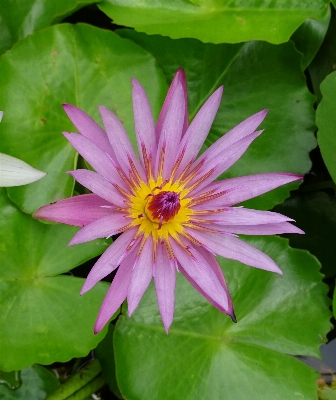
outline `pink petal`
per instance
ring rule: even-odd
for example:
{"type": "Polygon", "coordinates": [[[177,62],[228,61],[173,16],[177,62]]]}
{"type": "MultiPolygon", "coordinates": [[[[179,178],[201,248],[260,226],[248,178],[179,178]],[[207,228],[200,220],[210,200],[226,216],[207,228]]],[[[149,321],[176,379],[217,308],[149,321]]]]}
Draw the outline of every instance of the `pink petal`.
{"type": "Polygon", "coordinates": [[[266,117],[268,111],[269,110],[265,109],[249,117],[228,132],[218,140],[204,153],[204,157],[209,158],[214,156],[233,144],[238,141],[254,132],[266,117]]]}
{"type": "Polygon", "coordinates": [[[175,293],[176,273],[175,269],[171,265],[163,245],[162,242],[158,244],[156,265],[154,267],[154,280],[159,309],[165,329],[167,335],[170,326],[173,320],[174,313],[175,297],[175,293]]]}
{"type": "Polygon", "coordinates": [[[172,96],[168,110],[161,130],[156,157],[155,168],[155,172],[159,171],[159,166],[161,161],[161,157],[164,156],[163,169],[162,175],[164,180],[168,179],[170,177],[171,171],[175,161],[175,156],[179,149],[180,142],[182,135],[185,108],[184,103],[184,96],[181,84],[178,84],[172,96]]]}
{"type": "Polygon", "coordinates": [[[92,171],[83,169],[72,171],[67,172],[76,179],[79,183],[87,188],[100,197],[117,206],[121,207],[125,207],[125,202],[126,198],[122,195],[120,193],[112,184],[99,174],[92,171]]]}
{"type": "Polygon", "coordinates": [[[198,216],[196,215],[197,218],[203,219],[215,223],[229,225],[253,225],[270,224],[274,224],[289,221],[293,221],[291,218],[275,212],[255,210],[251,209],[247,209],[242,207],[227,207],[221,212],[216,212],[208,214],[198,216]]]}
{"type": "Polygon", "coordinates": [[[134,162],[137,172],[141,175],[142,180],[145,180],[145,174],[143,168],[139,162],[135,154],[134,150],[127,134],[122,124],[113,112],[102,106],[100,106],[99,109],[109,140],[115,153],[117,159],[124,173],[128,176],[131,171],[130,161],[134,162]]]}
{"type": "Polygon", "coordinates": [[[138,229],[134,227],[121,234],[103,254],[98,260],[92,268],[85,282],[81,291],[81,295],[89,290],[105,277],[118,267],[122,260],[126,258],[130,250],[127,250],[131,243],[137,230],[138,229]]]}
{"type": "MultiPolygon", "coordinates": [[[[232,145],[225,149],[225,151],[215,155],[214,157],[209,159],[205,159],[205,164],[201,168],[197,175],[186,187],[190,187],[196,182],[203,176],[213,170],[213,171],[207,178],[202,180],[190,193],[191,197],[197,193],[205,187],[211,182],[224,172],[231,166],[243,155],[250,145],[263,131],[257,131],[232,144],[232,145]]],[[[198,161],[194,164],[197,165],[198,161]]]]}
{"type": "Polygon", "coordinates": [[[170,86],[162,108],[156,125],[156,133],[158,137],[160,137],[162,128],[173,96],[175,90],[178,84],[181,84],[183,89],[185,111],[184,116],[183,133],[187,131],[188,125],[188,109],[187,90],[187,86],[185,73],[183,69],[179,68],[176,73],[170,86]]]}
{"type": "MultiPolygon", "coordinates": [[[[259,174],[235,178],[214,182],[206,187],[204,190],[206,192],[212,189],[214,194],[223,192],[223,196],[205,202],[195,206],[193,208],[197,210],[205,210],[224,207],[242,202],[258,196],[285,184],[295,181],[303,179],[301,175],[286,173],[269,173],[265,174],[259,174]]],[[[202,195],[202,191],[199,191],[198,196],[202,195]]]]}
{"type": "Polygon", "coordinates": [[[137,307],[152,278],[153,268],[153,240],[151,234],[146,241],[140,255],[138,255],[133,268],[132,279],[128,291],[127,299],[128,301],[128,315],[131,316],[134,311],[137,307]]]}
{"type": "Polygon", "coordinates": [[[232,301],[221,269],[214,255],[202,248],[200,246],[197,250],[212,269],[216,276],[219,282],[222,286],[228,297],[228,308],[226,309],[215,301],[212,296],[212,292],[207,293],[189,276],[182,266],[179,267],[181,271],[185,276],[188,280],[196,289],[203,296],[213,305],[222,312],[231,316],[234,322],[236,322],[236,320],[233,309],[232,301]]]}
{"type": "Polygon", "coordinates": [[[197,161],[197,164],[203,160],[210,160],[223,153],[227,149],[248,136],[250,136],[261,123],[264,119],[268,111],[269,110],[263,110],[251,116],[245,120],[228,132],[209,147],[201,156],[197,161]]]}
{"type": "Polygon", "coordinates": [[[109,320],[122,304],[126,297],[132,274],[132,269],[135,260],[136,252],[133,252],[122,262],[105,297],[97,318],[94,329],[94,333],[100,332],[109,320]]]}
{"type": "Polygon", "coordinates": [[[226,287],[222,279],[219,280],[213,269],[214,265],[210,266],[207,260],[190,244],[188,244],[188,250],[192,253],[192,257],[178,244],[174,240],[170,240],[174,253],[183,270],[186,274],[188,280],[190,277],[190,282],[197,285],[201,290],[201,294],[206,293],[207,297],[211,299],[212,304],[217,304],[223,312],[232,316],[232,302],[226,287]]]}
{"type": "Polygon", "coordinates": [[[261,224],[251,225],[239,225],[211,224],[207,224],[203,227],[207,228],[215,229],[223,233],[229,233],[251,235],[269,235],[289,233],[304,234],[302,230],[291,224],[287,222],[280,223],[261,224]]]}
{"type": "Polygon", "coordinates": [[[118,173],[110,157],[102,150],[95,144],[90,140],[80,134],[70,133],[63,132],[63,134],[69,141],[72,145],[93,168],[102,176],[109,181],[120,185],[125,186],[118,173]]]}
{"type": "Polygon", "coordinates": [[[63,104],[63,108],[71,121],[82,135],[86,137],[96,144],[102,150],[107,153],[115,160],[114,152],[109,142],[106,132],[88,115],[80,109],[72,105],[68,104],[63,104]]]}
{"type": "Polygon", "coordinates": [[[113,213],[113,214],[105,216],[87,225],[80,230],[75,235],[69,243],[69,246],[93,240],[99,238],[107,238],[113,235],[120,233],[123,228],[130,224],[130,220],[126,218],[124,214],[120,213],[113,213]]]}
{"type": "Polygon", "coordinates": [[[77,226],[84,226],[104,216],[111,214],[113,211],[113,206],[103,199],[93,194],[86,194],[72,197],[58,201],[54,203],[46,205],[38,209],[33,215],[34,218],[56,222],[77,226]]]}
{"type": "Polygon", "coordinates": [[[186,228],[186,231],[193,237],[200,242],[210,251],[223,257],[239,261],[247,265],[281,274],[282,272],[272,259],[264,253],[238,238],[229,234],[220,234],[207,232],[186,228]]]}
{"type": "MultiPolygon", "coordinates": [[[[211,145],[198,159],[190,168],[190,171],[197,166],[200,162],[205,162],[205,164],[200,170],[198,175],[204,174],[212,168],[216,167],[216,172],[212,176],[212,181],[230,167],[233,163],[237,161],[246,150],[251,143],[262,131],[254,132],[266,116],[268,110],[264,110],[256,114],[255,114],[248,118],[231,130],[221,138],[211,145]],[[236,157],[232,157],[232,153],[234,153],[237,152],[236,157]],[[222,163],[220,162],[225,154],[225,158],[222,163]],[[257,134],[257,136],[252,136],[257,134]]],[[[199,186],[197,190],[203,188],[206,184],[204,183],[199,186]]],[[[211,180],[207,178],[207,182],[211,182],[211,180]]]]}
{"type": "Polygon", "coordinates": [[[182,172],[189,162],[194,160],[199,152],[209,132],[219,107],[223,91],[223,86],[221,86],[210,96],[198,112],[189,127],[182,139],[180,146],[180,150],[175,160],[182,159],[179,167],[177,171],[177,176],[182,173],[182,172]]]}
{"type": "Polygon", "coordinates": [[[132,79],[133,87],[133,102],[134,120],[137,142],[138,150],[142,164],[145,169],[145,161],[143,155],[143,148],[145,148],[148,159],[152,159],[157,146],[156,139],[154,122],[149,102],[146,94],[143,88],[140,84],[136,79],[132,79]]]}

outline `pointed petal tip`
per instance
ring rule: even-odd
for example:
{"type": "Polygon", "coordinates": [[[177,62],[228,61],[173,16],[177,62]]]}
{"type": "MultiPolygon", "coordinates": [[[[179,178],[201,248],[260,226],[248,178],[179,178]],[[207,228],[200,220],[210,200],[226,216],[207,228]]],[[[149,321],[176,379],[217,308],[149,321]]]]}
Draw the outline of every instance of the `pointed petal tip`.
{"type": "Polygon", "coordinates": [[[70,139],[71,135],[71,133],[67,132],[63,131],[65,132],[62,132],[62,134],[68,141],[70,139]]]}
{"type": "Polygon", "coordinates": [[[234,312],[232,310],[232,314],[229,315],[232,321],[232,322],[237,323],[237,319],[234,312]]]}
{"type": "Polygon", "coordinates": [[[298,180],[303,180],[304,178],[304,176],[299,174],[292,174],[292,175],[297,177],[298,180]]]}
{"type": "Polygon", "coordinates": [[[100,114],[102,118],[103,118],[108,111],[109,111],[105,106],[99,105],[98,108],[100,114]]]}
{"type": "Polygon", "coordinates": [[[141,87],[141,85],[137,79],[135,78],[131,78],[131,82],[133,86],[134,87],[138,87],[140,85],[141,87]]]}
{"type": "MultiPolygon", "coordinates": [[[[167,319],[163,319],[163,317],[162,320],[166,334],[168,335],[169,330],[171,325],[173,321],[171,318],[167,319]]],[[[162,315],[160,316],[162,317],[162,315]]]]}
{"type": "Polygon", "coordinates": [[[289,224],[291,229],[284,233],[291,234],[305,234],[305,232],[303,230],[292,224],[289,224]]]}
{"type": "Polygon", "coordinates": [[[35,211],[32,215],[33,218],[36,219],[47,220],[46,217],[47,216],[43,214],[45,213],[43,212],[45,208],[49,206],[51,204],[47,204],[47,205],[41,207],[35,211]]]}
{"type": "Polygon", "coordinates": [[[86,280],[85,283],[84,283],[82,288],[80,292],[80,296],[84,295],[86,292],[90,290],[90,287],[86,287],[88,286],[86,280]]]}
{"type": "Polygon", "coordinates": [[[128,317],[131,317],[134,312],[136,308],[137,307],[132,306],[129,301],[127,304],[128,309],[127,312],[128,317]]]}
{"type": "Polygon", "coordinates": [[[35,211],[32,215],[33,218],[36,219],[42,219],[40,216],[40,211],[42,207],[41,207],[35,211]]]}
{"type": "Polygon", "coordinates": [[[182,82],[186,82],[186,75],[185,70],[181,67],[179,67],[176,72],[174,78],[178,80],[178,81],[182,83],[182,82]]]}
{"type": "Polygon", "coordinates": [[[68,244],[67,246],[70,247],[74,245],[79,243],[76,243],[76,239],[75,241],[73,237],[68,244]]]}
{"type": "Polygon", "coordinates": [[[103,329],[104,325],[103,326],[99,320],[99,314],[98,316],[94,326],[94,332],[95,336],[97,334],[103,329]]]}

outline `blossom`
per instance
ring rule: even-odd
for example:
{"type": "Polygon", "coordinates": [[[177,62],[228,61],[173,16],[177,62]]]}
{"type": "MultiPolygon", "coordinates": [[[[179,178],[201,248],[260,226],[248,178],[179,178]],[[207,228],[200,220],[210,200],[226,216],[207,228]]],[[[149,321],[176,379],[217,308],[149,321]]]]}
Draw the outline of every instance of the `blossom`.
{"type": "MultiPolygon", "coordinates": [[[[40,179],[47,174],[32,167],[28,164],[21,160],[6,154],[0,153],[0,187],[7,187],[18,186],[28,184],[36,181],[40,179]]],[[[4,114],[0,110],[0,123],[4,114]]]]}
{"type": "Polygon", "coordinates": [[[176,273],[181,272],[187,279],[212,305],[235,320],[233,306],[225,280],[215,255],[239,261],[250,266],[282,274],[281,270],[270,257],[239,238],[236,234],[267,235],[286,233],[304,233],[290,223],[291,219],[278,213],[248,209],[234,205],[269,191],[283,184],[302,179],[300,175],[285,173],[268,173],[215,181],[218,177],[240,158],[249,146],[263,131],[255,131],[265,117],[268,110],[260,111],[245,120],[224,135],[197,158],[198,154],[216,115],[224,87],[219,87],[207,100],[189,126],[187,110],[187,89],[184,71],[179,68],[170,87],[157,122],[155,126],[147,95],[141,85],[134,78],[132,95],[136,136],[139,159],[136,155],[122,124],[114,114],[103,106],[99,108],[106,132],[81,110],[69,104],[64,104],[64,110],[80,133],[63,133],[75,149],[83,156],[96,172],[83,169],[68,172],[80,183],[92,192],[62,200],[42,207],[33,215],[38,218],[82,227],[71,240],[69,246],[99,238],[119,235],[92,268],[83,286],[81,294],[91,289],[94,285],[113,271],[118,269],[99,312],[94,331],[99,332],[127,297],[129,316],[133,313],[152,279],[154,280],[159,309],[166,332],[173,321],[176,273]]]}

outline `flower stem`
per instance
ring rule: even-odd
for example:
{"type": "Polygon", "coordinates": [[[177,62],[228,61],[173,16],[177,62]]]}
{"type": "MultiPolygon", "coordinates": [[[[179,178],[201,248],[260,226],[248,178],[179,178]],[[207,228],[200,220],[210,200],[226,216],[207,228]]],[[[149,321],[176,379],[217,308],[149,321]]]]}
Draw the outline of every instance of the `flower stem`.
{"type": "Polygon", "coordinates": [[[88,364],[71,377],[69,379],[47,398],[47,400],[64,400],[69,398],[74,399],[85,399],[85,397],[77,397],[86,387],[89,392],[85,391],[87,393],[86,397],[102,387],[105,382],[102,383],[103,379],[101,376],[97,376],[102,372],[100,364],[98,360],[94,360],[88,364]]]}
{"type": "Polygon", "coordinates": [[[101,374],[99,376],[95,378],[86,385],[72,395],[66,398],[66,400],[83,400],[87,399],[90,395],[94,393],[105,385],[105,381],[101,374]]]}

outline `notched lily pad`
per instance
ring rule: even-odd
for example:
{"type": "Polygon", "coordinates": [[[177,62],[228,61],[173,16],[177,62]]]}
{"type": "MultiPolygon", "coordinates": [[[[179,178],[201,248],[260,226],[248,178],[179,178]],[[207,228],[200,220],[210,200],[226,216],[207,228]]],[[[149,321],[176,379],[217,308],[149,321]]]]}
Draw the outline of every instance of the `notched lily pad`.
{"type": "Polygon", "coordinates": [[[123,122],[131,138],[135,142],[131,94],[131,78],[137,78],[144,86],[153,106],[156,116],[162,103],[166,86],[164,79],[152,56],[140,47],[130,41],[122,39],[112,32],[82,24],[74,25],[63,24],[37,32],[21,41],[2,57],[0,63],[0,109],[5,112],[0,128],[1,137],[0,151],[19,158],[38,169],[48,173],[44,179],[33,184],[7,190],[11,198],[24,212],[33,213],[39,206],[70,196],[73,191],[73,179],[65,172],[75,168],[77,160],[75,151],[63,136],[62,131],[74,132],[74,128],[62,108],[62,103],[69,103],[81,108],[99,122],[98,105],[103,105],[113,110],[123,122]]]}
{"type": "Polygon", "coordinates": [[[169,36],[174,39],[181,38],[195,38],[204,42],[223,43],[236,43],[254,40],[261,40],[276,44],[288,41],[291,34],[303,23],[306,18],[312,18],[321,19],[326,15],[329,1],[325,0],[306,0],[302,2],[295,2],[288,0],[277,2],[247,0],[231,2],[225,2],[218,0],[176,0],[169,2],[162,0],[153,1],[149,0],[140,1],[134,0],[104,0],[97,5],[118,25],[133,27],[135,30],[149,34],[157,34],[169,36]]]}
{"type": "Polygon", "coordinates": [[[71,269],[104,251],[108,244],[104,241],[96,241],[81,247],[68,248],[66,244],[70,240],[77,228],[65,226],[43,224],[18,210],[9,200],[3,188],[0,192],[0,302],[0,369],[6,371],[19,370],[34,363],[49,364],[56,361],[66,361],[74,357],[84,356],[95,347],[106,333],[106,329],[99,335],[93,335],[94,323],[101,303],[107,291],[108,284],[100,283],[86,295],[81,297],[79,293],[84,280],[73,276],[57,275],[71,269]]]}
{"type": "Polygon", "coordinates": [[[300,398],[316,400],[316,373],[288,354],[319,355],[319,349],[330,326],[326,286],[321,281],[320,266],[314,257],[305,251],[290,249],[286,240],[275,237],[247,238],[248,242],[271,256],[283,271],[283,276],[241,265],[237,262],[219,258],[234,304],[238,322],[234,324],[229,317],[221,313],[211,305],[178,273],[175,319],[167,336],[164,331],[157,309],[153,287],[146,294],[132,317],[122,316],[117,323],[114,338],[117,378],[121,392],[125,398],[138,399],[158,398],[162,399],[191,398],[195,399],[216,398],[251,400],[288,399],[300,398]],[[176,383],[167,391],[167,381],[176,383]]]}

